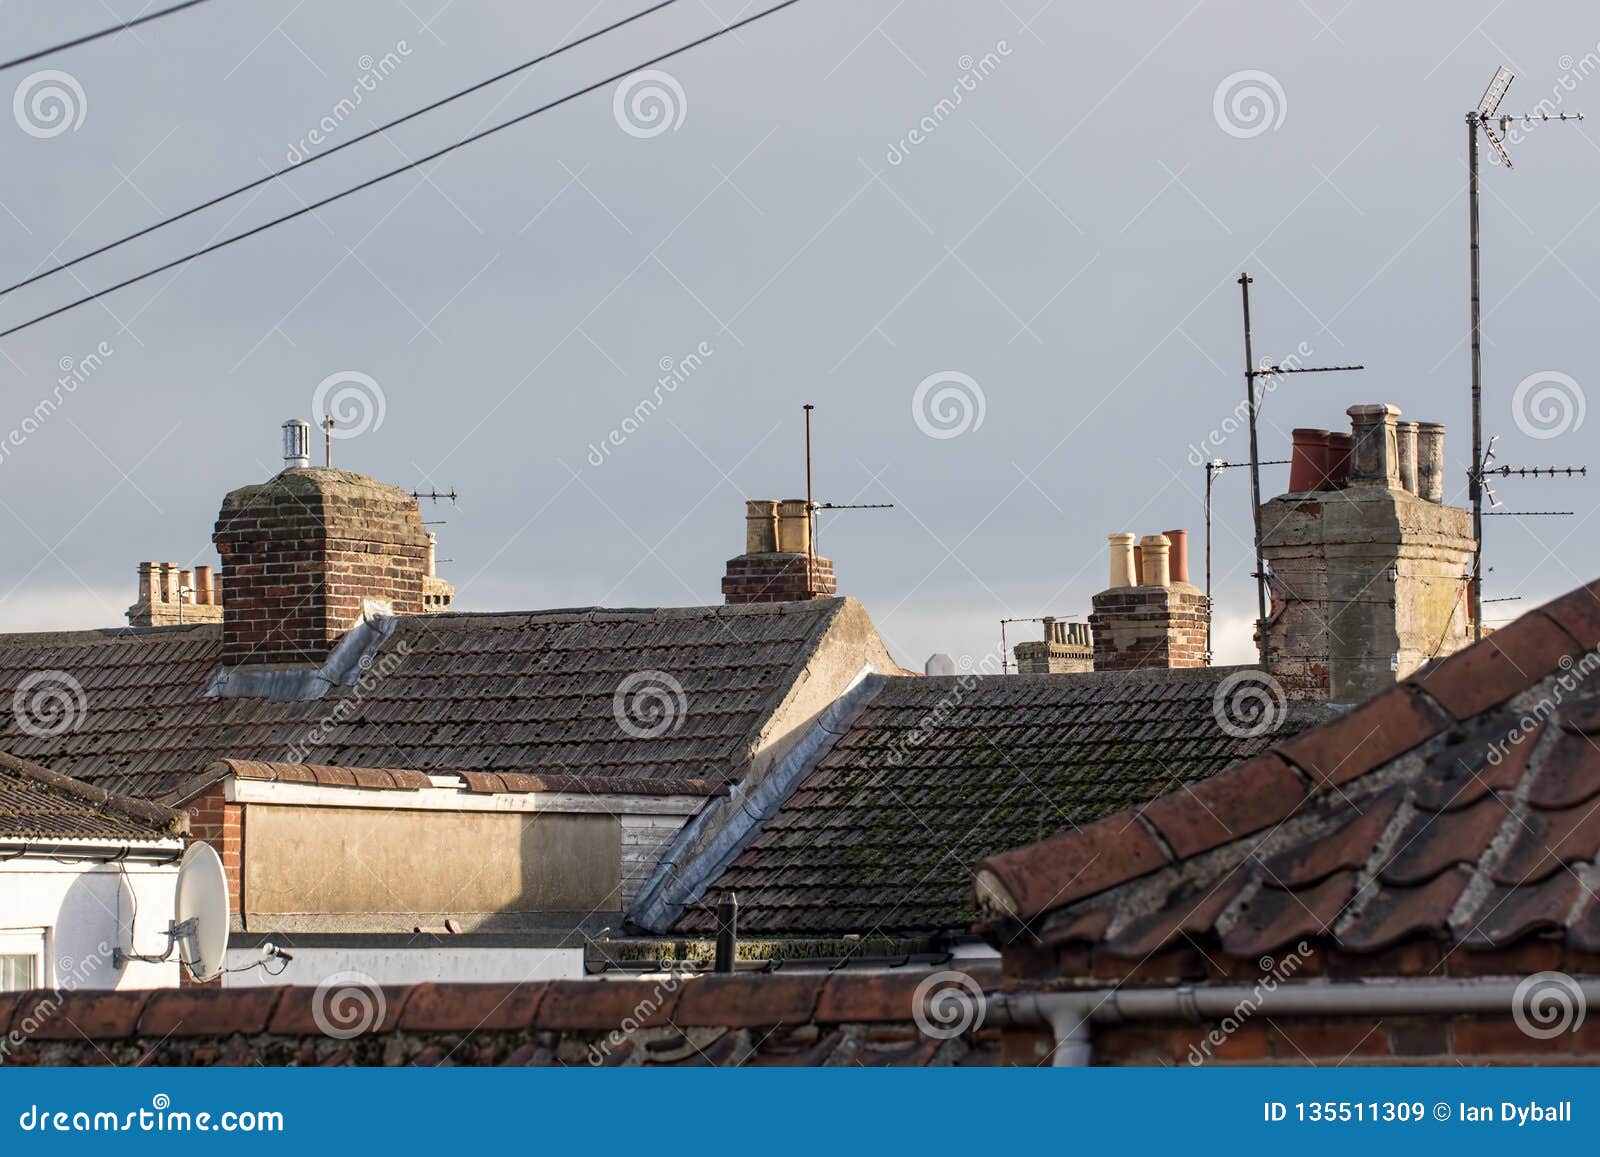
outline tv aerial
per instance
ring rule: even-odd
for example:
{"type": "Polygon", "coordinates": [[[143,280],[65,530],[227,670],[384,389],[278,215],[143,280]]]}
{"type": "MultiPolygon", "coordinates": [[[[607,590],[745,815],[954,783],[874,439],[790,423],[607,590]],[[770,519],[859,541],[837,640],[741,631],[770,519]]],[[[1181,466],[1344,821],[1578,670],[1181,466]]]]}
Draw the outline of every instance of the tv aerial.
{"type": "Polygon", "coordinates": [[[130,962],[164,963],[171,958],[175,949],[189,979],[202,983],[214,979],[224,971],[230,924],[230,909],[227,879],[220,859],[210,844],[195,842],[188,847],[181,858],[175,887],[174,919],[167,927],[167,947],[159,954],[140,954],[113,949],[113,966],[119,970],[130,962]]]}

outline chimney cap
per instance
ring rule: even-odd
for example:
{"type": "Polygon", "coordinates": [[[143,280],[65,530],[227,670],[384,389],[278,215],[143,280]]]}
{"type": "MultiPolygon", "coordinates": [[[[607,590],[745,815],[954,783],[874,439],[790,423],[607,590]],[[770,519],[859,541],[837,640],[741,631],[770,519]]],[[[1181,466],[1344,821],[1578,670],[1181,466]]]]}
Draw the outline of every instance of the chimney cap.
{"type": "Polygon", "coordinates": [[[282,423],[283,449],[283,456],[287,469],[309,467],[310,439],[310,424],[303,419],[292,418],[282,423]]]}

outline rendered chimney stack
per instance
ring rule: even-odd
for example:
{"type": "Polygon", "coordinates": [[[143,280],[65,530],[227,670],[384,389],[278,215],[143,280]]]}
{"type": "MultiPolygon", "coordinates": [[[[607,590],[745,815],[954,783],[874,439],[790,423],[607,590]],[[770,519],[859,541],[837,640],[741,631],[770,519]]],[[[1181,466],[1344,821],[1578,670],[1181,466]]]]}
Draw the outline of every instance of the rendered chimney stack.
{"type": "Polygon", "coordinates": [[[210,566],[200,566],[191,570],[176,562],[140,562],[138,568],[136,601],[126,612],[130,625],[139,627],[186,626],[220,622],[222,615],[219,597],[213,592],[210,566]]]}
{"type": "Polygon", "coordinates": [[[1204,594],[1187,582],[1186,535],[1180,531],[1177,553],[1180,575],[1172,574],[1174,542],[1167,534],[1150,535],[1139,541],[1137,549],[1142,574],[1135,574],[1135,536],[1126,532],[1109,536],[1111,586],[1092,597],[1093,611],[1089,619],[1095,670],[1107,670],[1205,666],[1205,643],[1211,608],[1204,594]]]}
{"type": "Polygon", "coordinates": [[[1445,656],[1470,642],[1471,630],[1464,578],[1473,550],[1470,512],[1442,504],[1443,428],[1435,423],[1398,422],[1399,409],[1391,405],[1373,404],[1350,407],[1352,449],[1347,481],[1335,499],[1323,493],[1288,492],[1262,505],[1262,551],[1272,578],[1266,642],[1269,669],[1291,699],[1357,702],[1381,691],[1435,656],[1445,656]]]}
{"type": "Polygon", "coordinates": [[[727,604],[784,602],[834,597],[837,587],[832,560],[812,555],[812,514],[804,499],[774,500],[747,500],[745,519],[745,553],[728,561],[721,586],[727,604]]]}
{"type": "Polygon", "coordinates": [[[1437,504],[1443,502],[1444,468],[1444,440],[1445,428],[1441,423],[1419,422],[1417,441],[1417,494],[1427,501],[1437,504]]]}
{"type": "Polygon", "coordinates": [[[1088,624],[1079,622],[1062,622],[1050,616],[1043,619],[1043,640],[1018,643],[1013,649],[1019,674],[1078,674],[1092,671],[1094,663],[1093,641],[1088,624]]]}

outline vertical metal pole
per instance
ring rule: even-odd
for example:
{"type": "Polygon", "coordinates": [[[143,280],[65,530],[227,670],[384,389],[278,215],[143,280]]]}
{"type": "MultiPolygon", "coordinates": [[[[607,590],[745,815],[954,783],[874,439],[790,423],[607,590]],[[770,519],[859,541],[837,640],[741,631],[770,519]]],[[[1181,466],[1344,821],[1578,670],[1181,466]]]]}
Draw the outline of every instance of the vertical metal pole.
{"type": "Polygon", "coordinates": [[[1480,264],[1478,112],[1467,113],[1470,277],[1471,412],[1472,442],[1469,485],[1475,546],[1473,558],[1471,606],[1475,640],[1482,640],[1482,590],[1483,525],[1481,468],[1482,464],[1480,281],[1480,264]]]}
{"type": "Polygon", "coordinates": [[[806,489],[806,509],[809,526],[808,531],[807,582],[808,595],[815,590],[815,544],[817,529],[812,480],[812,446],[811,423],[813,404],[803,404],[805,428],[806,489]]]}
{"type": "Polygon", "coordinates": [[[1002,662],[1002,674],[1008,673],[1009,652],[1007,648],[1006,620],[1002,619],[1000,623],[1002,662]]]}
{"type": "Polygon", "coordinates": [[[1261,501],[1257,425],[1258,404],[1250,316],[1249,289],[1252,279],[1242,272],[1238,280],[1241,287],[1243,313],[1250,465],[1255,566],[1258,601],[1258,615],[1256,626],[1259,658],[1263,671],[1268,667],[1268,649],[1265,635],[1266,599],[1262,546],[1261,501]]]}
{"type": "Polygon", "coordinates": [[[1205,561],[1205,591],[1208,607],[1206,626],[1206,661],[1210,665],[1212,653],[1212,615],[1210,611],[1212,575],[1212,494],[1215,472],[1212,462],[1208,460],[1205,464],[1206,475],[1204,497],[1205,561]]]}

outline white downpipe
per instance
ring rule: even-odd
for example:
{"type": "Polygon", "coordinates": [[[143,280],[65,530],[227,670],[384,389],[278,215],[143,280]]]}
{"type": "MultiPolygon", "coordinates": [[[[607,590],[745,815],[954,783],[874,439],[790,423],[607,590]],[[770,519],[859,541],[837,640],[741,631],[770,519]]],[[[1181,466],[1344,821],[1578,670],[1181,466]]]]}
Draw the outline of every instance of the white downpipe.
{"type": "MultiPolygon", "coordinates": [[[[1242,1006],[1262,1015],[1291,1016],[1381,1016],[1511,1012],[1525,996],[1525,978],[1389,980],[1346,982],[1314,981],[1283,983],[1269,989],[1260,984],[1162,988],[1131,988],[1039,993],[995,994],[986,998],[984,1022],[1005,1027],[1050,1027],[1056,1042],[1052,1064],[1058,1067],[1086,1066],[1091,1062],[1092,1024],[1154,1019],[1201,1021],[1236,1015],[1242,1006]]],[[[1600,1006],[1600,979],[1572,979],[1585,1004],[1600,1006]]]]}

